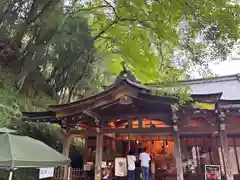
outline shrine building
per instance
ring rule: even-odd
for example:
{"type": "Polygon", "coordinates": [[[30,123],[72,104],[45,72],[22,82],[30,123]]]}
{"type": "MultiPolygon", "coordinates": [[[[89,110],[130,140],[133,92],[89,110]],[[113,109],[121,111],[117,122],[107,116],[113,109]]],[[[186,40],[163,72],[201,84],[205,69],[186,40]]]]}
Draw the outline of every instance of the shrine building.
{"type": "MultiPolygon", "coordinates": [[[[125,158],[129,150],[133,148],[137,156],[142,148],[146,147],[155,163],[156,168],[156,177],[163,177],[167,180],[205,180],[205,165],[219,165],[222,179],[229,180],[240,180],[240,138],[240,76],[236,75],[207,79],[202,79],[183,81],[178,82],[174,87],[161,85],[157,86],[144,85],[136,81],[130,72],[124,70],[117,78],[114,84],[105,88],[105,90],[97,94],[90,97],[66,104],[53,105],[49,105],[47,112],[23,112],[23,120],[28,121],[42,123],[46,122],[60,125],[66,137],[64,142],[63,153],[69,155],[70,144],[72,137],[81,137],[85,139],[84,160],[84,180],[89,179],[100,180],[102,176],[102,169],[107,168],[111,170],[113,176],[118,176],[115,167],[116,158],[125,158]],[[176,94],[169,95],[163,93],[164,89],[170,90],[174,88],[185,88],[189,88],[190,96],[189,100],[183,104],[180,103],[180,98],[176,94]],[[197,106],[193,105],[197,102],[197,106]]],[[[137,179],[141,177],[137,170],[137,179]]],[[[137,169],[141,169],[137,163],[137,169]]],[[[127,176],[123,172],[123,176],[127,176]]]]}

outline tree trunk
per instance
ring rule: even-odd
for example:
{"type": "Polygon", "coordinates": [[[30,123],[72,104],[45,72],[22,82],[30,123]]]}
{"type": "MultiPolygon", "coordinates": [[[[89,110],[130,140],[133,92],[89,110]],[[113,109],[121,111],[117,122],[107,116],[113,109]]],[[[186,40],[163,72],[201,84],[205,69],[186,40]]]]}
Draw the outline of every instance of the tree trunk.
{"type": "Polygon", "coordinates": [[[71,97],[72,99],[73,94],[76,84],[74,84],[70,89],[69,91],[67,103],[68,101],[68,103],[71,102],[71,97]]]}
{"type": "Polygon", "coordinates": [[[41,46],[36,47],[36,46],[31,49],[31,50],[27,55],[20,73],[17,79],[17,87],[20,92],[26,79],[29,73],[33,72],[38,66],[37,62],[37,58],[38,59],[41,57],[45,47],[41,46]]]}

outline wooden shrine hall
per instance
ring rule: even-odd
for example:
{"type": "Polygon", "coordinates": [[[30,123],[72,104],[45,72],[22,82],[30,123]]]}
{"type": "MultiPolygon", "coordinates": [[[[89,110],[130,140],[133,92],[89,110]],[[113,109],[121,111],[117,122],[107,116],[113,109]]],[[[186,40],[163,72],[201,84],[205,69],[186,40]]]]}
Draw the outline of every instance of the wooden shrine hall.
{"type": "Polygon", "coordinates": [[[179,98],[176,94],[170,96],[162,93],[165,88],[171,89],[172,87],[158,86],[147,86],[137,82],[130,72],[124,70],[117,78],[113,85],[106,87],[104,91],[88,98],[66,104],[50,105],[47,112],[23,112],[24,120],[35,122],[46,122],[59,124],[65,133],[66,137],[63,150],[64,155],[69,155],[70,143],[72,138],[80,136],[85,138],[84,163],[84,179],[89,179],[100,180],[102,176],[102,171],[105,167],[109,169],[114,177],[116,175],[115,162],[115,158],[125,157],[129,149],[134,149],[137,156],[142,147],[146,147],[155,163],[156,169],[156,177],[163,177],[167,180],[205,179],[204,174],[204,165],[220,165],[222,179],[231,180],[240,179],[240,159],[239,155],[240,151],[240,81],[238,75],[228,76],[206,80],[202,79],[179,82],[174,88],[189,87],[190,91],[191,100],[183,104],[179,104],[179,98]],[[196,101],[198,106],[191,105],[196,101]],[[93,168],[89,168],[92,164],[93,168]]]}

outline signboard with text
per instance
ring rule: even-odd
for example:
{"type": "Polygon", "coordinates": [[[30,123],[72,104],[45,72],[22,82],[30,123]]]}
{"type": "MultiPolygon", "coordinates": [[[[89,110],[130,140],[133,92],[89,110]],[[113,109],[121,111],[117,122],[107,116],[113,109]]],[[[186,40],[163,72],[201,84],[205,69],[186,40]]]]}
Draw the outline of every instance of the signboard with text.
{"type": "Polygon", "coordinates": [[[40,168],[39,171],[39,179],[49,178],[54,176],[54,167],[49,167],[51,168],[40,168]]]}
{"type": "Polygon", "coordinates": [[[221,180],[221,170],[220,165],[205,165],[205,180],[221,180]]]}

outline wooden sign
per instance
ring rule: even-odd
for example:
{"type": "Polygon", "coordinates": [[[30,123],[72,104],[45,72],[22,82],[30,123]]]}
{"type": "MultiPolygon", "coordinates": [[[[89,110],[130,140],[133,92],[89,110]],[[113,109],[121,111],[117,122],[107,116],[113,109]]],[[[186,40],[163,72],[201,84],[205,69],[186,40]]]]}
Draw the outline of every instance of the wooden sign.
{"type": "Polygon", "coordinates": [[[221,170],[220,165],[205,165],[205,180],[221,180],[221,170]]]}

